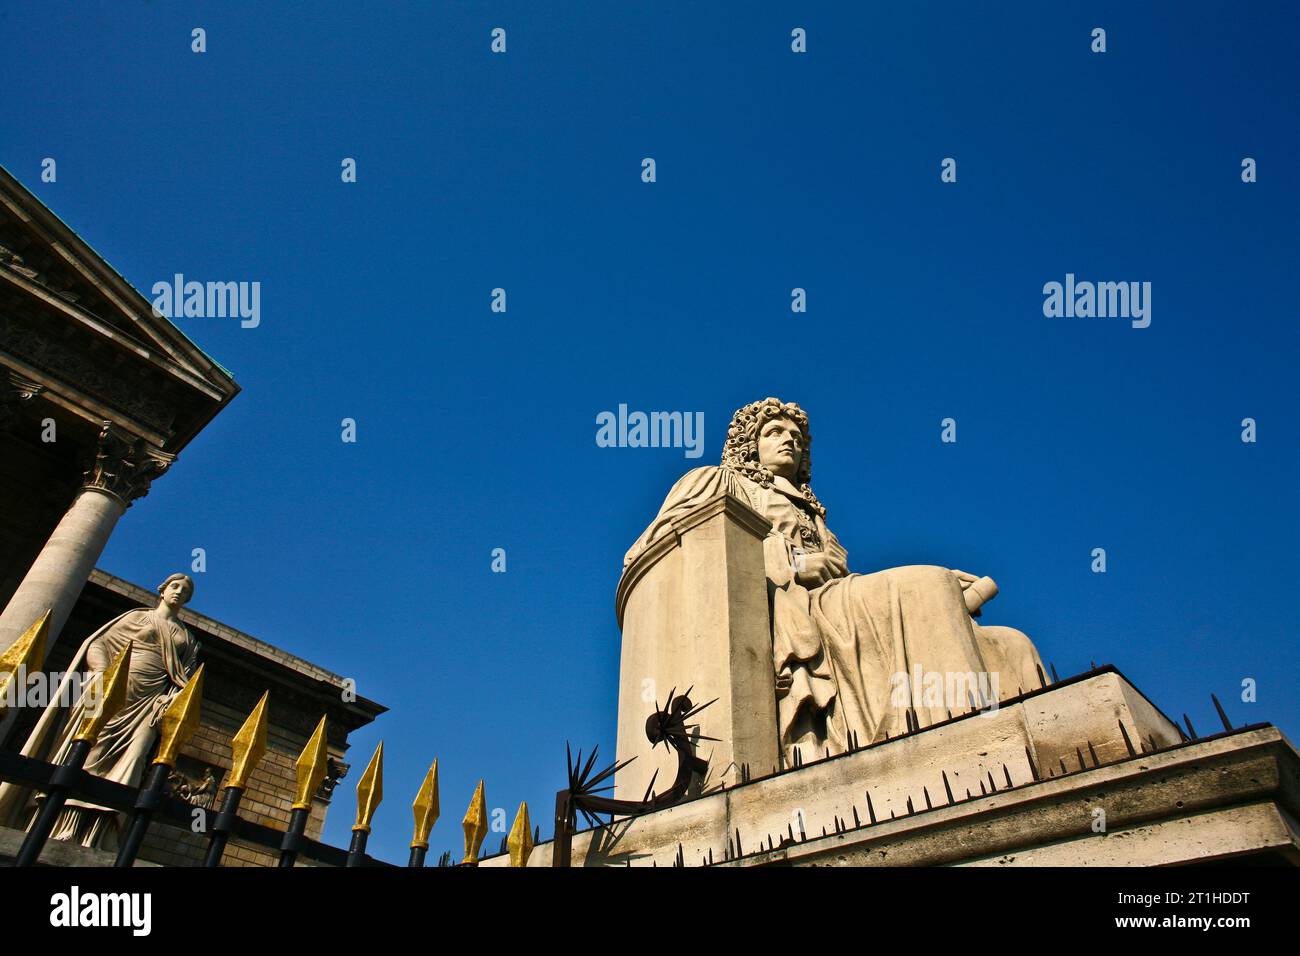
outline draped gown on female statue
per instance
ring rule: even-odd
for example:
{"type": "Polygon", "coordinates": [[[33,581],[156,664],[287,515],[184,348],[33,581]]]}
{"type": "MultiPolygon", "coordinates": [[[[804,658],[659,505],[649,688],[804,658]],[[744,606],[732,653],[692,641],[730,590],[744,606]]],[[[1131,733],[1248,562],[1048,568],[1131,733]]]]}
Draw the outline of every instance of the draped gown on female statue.
{"type": "MultiPolygon", "coordinates": [[[[103,672],[129,643],[132,648],[125,701],[119,713],[110,718],[88,754],[85,769],[101,777],[133,787],[139,786],[157,734],[156,724],[163,711],[188,680],[195,667],[198,645],[185,627],[156,607],[131,610],[105,624],[85,641],[73,659],[64,682],[74,673],[103,672]]],[[[41,716],[22,751],[24,755],[58,763],[65,757],[86,709],[83,700],[70,707],[59,707],[63,695],[56,689],[53,700],[41,716]]],[[[117,813],[75,798],[68,800],[51,834],[52,839],[73,841],[89,847],[112,848],[116,841],[117,813]]],[[[29,790],[7,784],[0,786],[0,820],[25,827],[37,796],[29,790]]]]}

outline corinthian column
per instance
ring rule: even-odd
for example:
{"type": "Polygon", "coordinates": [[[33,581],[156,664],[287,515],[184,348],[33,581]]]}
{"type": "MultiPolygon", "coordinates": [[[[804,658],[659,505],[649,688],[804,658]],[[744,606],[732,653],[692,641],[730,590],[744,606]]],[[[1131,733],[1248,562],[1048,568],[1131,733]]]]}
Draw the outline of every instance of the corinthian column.
{"type": "Polygon", "coordinates": [[[152,480],[168,468],[173,458],[147,446],[143,440],[126,435],[106,421],[99,436],[96,458],[91,468],[85,472],[85,482],[0,616],[0,652],[9,646],[48,609],[51,613],[47,652],[57,638],[120,517],[134,500],[147,494],[152,480]]]}

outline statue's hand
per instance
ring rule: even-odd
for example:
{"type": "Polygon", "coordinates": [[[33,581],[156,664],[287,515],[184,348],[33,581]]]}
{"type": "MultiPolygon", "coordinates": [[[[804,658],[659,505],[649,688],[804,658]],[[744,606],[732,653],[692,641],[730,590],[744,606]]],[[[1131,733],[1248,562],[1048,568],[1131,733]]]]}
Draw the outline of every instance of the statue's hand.
{"type": "Polygon", "coordinates": [[[799,584],[810,590],[815,589],[833,579],[847,574],[847,566],[844,559],[825,552],[808,552],[801,555],[801,567],[797,566],[796,579],[799,584]]]}
{"type": "Polygon", "coordinates": [[[961,585],[963,600],[971,616],[977,618],[982,615],[981,609],[984,604],[996,597],[999,592],[996,583],[991,578],[974,576],[962,571],[951,570],[961,585]]]}
{"type": "Polygon", "coordinates": [[[979,576],[973,575],[963,571],[955,569],[950,569],[952,574],[956,577],[963,590],[968,588],[977,581],[979,580],[979,576]]]}

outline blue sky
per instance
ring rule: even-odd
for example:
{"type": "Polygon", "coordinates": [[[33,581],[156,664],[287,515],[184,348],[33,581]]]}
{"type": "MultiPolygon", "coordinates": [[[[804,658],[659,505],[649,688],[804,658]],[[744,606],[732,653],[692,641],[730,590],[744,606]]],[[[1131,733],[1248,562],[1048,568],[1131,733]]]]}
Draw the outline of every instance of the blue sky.
{"type": "MultiPolygon", "coordinates": [[[[357,776],[379,738],[386,740],[386,794],[370,847],[383,858],[404,861],[413,795],[431,758],[440,758],[443,815],[432,848],[460,850],[460,818],[481,775],[491,808],[527,802],[546,832],[568,740],[613,752],[619,637],[612,604],[623,555],[683,470],[717,460],[732,410],[767,394],[802,403],[812,419],[815,488],[856,572],[924,562],[995,576],[1003,591],[983,620],[1022,627],[1063,675],[1114,662],[1165,711],[1213,730],[1212,690],[1235,718],[1300,730],[1296,642],[1297,326],[1296,11],[1291,4],[805,4],[468,4],[172,5],[51,3],[0,10],[0,73],[11,105],[0,133],[0,161],[141,290],[170,277],[261,282],[261,326],[194,318],[177,324],[232,372],[245,390],[121,522],[100,564],[147,587],[208,551],[193,607],[349,677],[392,711],[352,739],[357,776]],[[1153,322],[1044,317],[1042,286],[1071,272],[1081,279],[1151,282],[1153,322]],[[618,408],[704,412],[705,451],[597,448],[595,415],[618,408]],[[492,27],[507,29],[507,54],[488,51],[492,27]],[[790,52],[792,28],[808,30],[808,54],[790,52]],[[942,418],[958,420],[958,443],[940,443],[942,418]],[[58,182],[40,183],[42,158],[57,158],[58,182]],[[791,288],[807,289],[808,312],[790,312],[791,288]],[[1258,183],[1241,182],[1242,157],[1258,160],[1258,183]],[[940,183],[942,158],[957,159],[958,182],[940,183]],[[1107,53],[1089,52],[1094,26],[1107,29],[1107,53]],[[358,182],[340,182],[342,158],[357,159],[358,182]],[[507,289],[508,313],[489,311],[494,287],[507,289]],[[357,419],[358,442],[340,442],[342,418],[357,419]],[[1258,704],[1239,701],[1245,677],[1258,681],[1258,704]],[[194,26],[207,29],[207,53],[190,52],[194,26]],[[490,573],[495,547],[507,549],[508,573],[490,573]],[[1241,442],[1242,418],[1257,419],[1258,442],[1241,442]],[[657,160],[657,183],[641,182],[642,158],[657,160]],[[1107,549],[1107,573],[1090,572],[1095,547],[1107,549]]],[[[355,776],[339,790],[325,836],[346,845],[355,776]]]]}

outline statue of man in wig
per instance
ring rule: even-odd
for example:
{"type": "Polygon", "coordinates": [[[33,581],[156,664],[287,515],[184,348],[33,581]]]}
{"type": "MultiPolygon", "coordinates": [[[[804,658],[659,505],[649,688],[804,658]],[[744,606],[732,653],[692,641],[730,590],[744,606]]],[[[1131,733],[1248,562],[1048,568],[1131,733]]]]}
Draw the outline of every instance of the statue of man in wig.
{"type": "MultiPolygon", "coordinates": [[[[64,760],[88,703],[80,698],[68,706],[60,706],[70,694],[64,687],[77,675],[103,672],[129,643],[132,647],[125,702],[120,711],[108,721],[90,751],[84,769],[99,776],[134,787],[139,786],[157,740],[159,719],[173,698],[183,688],[195,670],[198,644],[178,618],[179,609],[193,597],[194,583],[186,574],[172,574],[157,589],[161,597],[155,607],[130,610],[105,624],[83,642],[23,748],[23,755],[58,763],[64,760]]],[[[119,822],[115,811],[76,799],[68,799],[50,838],[76,842],[87,847],[116,848],[119,822]]],[[[43,797],[17,785],[4,784],[0,786],[0,823],[28,827],[36,804],[43,797]]]]}
{"type": "Polygon", "coordinates": [[[1029,637],[1014,628],[980,625],[973,619],[981,603],[997,592],[989,579],[937,566],[906,566],[864,574],[850,573],[847,552],[826,524],[826,510],[812,490],[808,417],[798,405],[770,397],[737,410],[730,425],[720,465],[692,469],[674,485],[655,519],[627,553],[624,568],[662,535],[671,533],[672,521],[723,492],[742,500],[772,523],[763,547],[770,600],[778,724],[787,762],[797,746],[807,755],[847,750],[851,740],[863,745],[907,732],[913,719],[922,727],[970,709],[971,696],[982,707],[1038,686],[1041,662],[1029,637]],[[940,692],[914,686],[917,675],[939,675],[940,692]],[[954,683],[970,692],[949,700],[954,683]]]}

